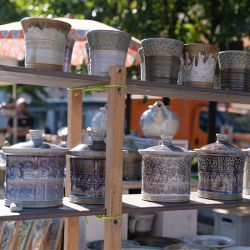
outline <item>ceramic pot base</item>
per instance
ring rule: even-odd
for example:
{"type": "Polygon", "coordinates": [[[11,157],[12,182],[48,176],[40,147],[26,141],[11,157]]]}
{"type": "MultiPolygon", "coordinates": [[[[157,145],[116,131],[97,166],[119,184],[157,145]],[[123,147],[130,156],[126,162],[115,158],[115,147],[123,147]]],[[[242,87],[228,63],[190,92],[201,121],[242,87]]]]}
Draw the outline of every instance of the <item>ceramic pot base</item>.
{"type": "Polygon", "coordinates": [[[188,195],[155,195],[143,194],[142,197],[143,200],[157,202],[186,202],[190,201],[190,196],[188,195]]]}
{"type": "Polygon", "coordinates": [[[201,198],[207,199],[220,200],[238,200],[242,199],[242,194],[223,194],[212,192],[204,191],[200,191],[199,189],[198,193],[198,197],[201,198]]]}
{"type": "Polygon", "coordinates": [[[60,65],[44,64],[25,64],[25,67],[28,68],[41,68],[55,70],[59,71],[63,71],[63,67],[60,65]]]}
{"type": "Polygon", "coordinates": [[[73,195],[69,195],[69,198],[70,202],[75,203],[82,204],[86,204],[95,205],[104,204],[104,199],[98,198],[86,198],[73,195]]]}
{"type": "Polygon", "coordinates": [[[42,208],[55,207],[62,206],[63,204],[63,200],[49,201],[16,201],[5,199],[5,206],[9,206],[8,207],[12,204],[10,203],[15,203],[23,207],[24,208],[42,208]]]}

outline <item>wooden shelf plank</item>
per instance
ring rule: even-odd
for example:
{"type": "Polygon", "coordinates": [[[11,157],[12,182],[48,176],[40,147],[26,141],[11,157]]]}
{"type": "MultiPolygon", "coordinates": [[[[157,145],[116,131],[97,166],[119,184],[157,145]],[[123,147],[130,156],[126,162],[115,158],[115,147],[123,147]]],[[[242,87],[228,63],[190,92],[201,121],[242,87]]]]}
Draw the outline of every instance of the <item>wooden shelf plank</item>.
{"type": "Polygon", "coordinates": [[[168,211],[179,210],[186,210],[206,208],[229,208],[246,206],[250,206],[250,195],[244,195],[244,199],[236,201],[220,201],[198,198],[197,192],[191,192],[191,198],[190,202],[170,203],[151,202],[142,200],[140,194],[123,195],[123,213],[136,212],[168,211]]]}
{"type": "MultiPolygon", "coordinates": [[[[126,85],[127,83],[126,93],[131,94],[149,95],[183,99],[201,100],[222,102],[231,103],[229,102],[250,104],[250,92],[230,91],[228,90],[212,89],[197,87],[172,84],[166,84],[147,81],[131,80],[127,80],[126,85]]],[[[110,77],[93,76],[80,74],[68,73],[58,71],[43,69],[29,69],[29,68],[0,65],[0,80],[5,82],[16,83],[20,83],[29,85],[46,86],[62,88],[79,88],[87,85],[106,84],[110,82],[110,77]]]]}
{"type": "Polygon", "coordinates": [[[48,208],[22,209],[24,210],[20,212],[11,212],[9,208],[9,207],[4,206],[4,200],[0,200],[0,221],[22,220],[35,219],[53,218],[66,217],[76,217],[80,216],[99,215],[103,215],[106,213],[104,207],[104,205],[82,205],[71,203],[68,198],[64,198],[63,204],[64,205],[60,207],[48,208]]]}

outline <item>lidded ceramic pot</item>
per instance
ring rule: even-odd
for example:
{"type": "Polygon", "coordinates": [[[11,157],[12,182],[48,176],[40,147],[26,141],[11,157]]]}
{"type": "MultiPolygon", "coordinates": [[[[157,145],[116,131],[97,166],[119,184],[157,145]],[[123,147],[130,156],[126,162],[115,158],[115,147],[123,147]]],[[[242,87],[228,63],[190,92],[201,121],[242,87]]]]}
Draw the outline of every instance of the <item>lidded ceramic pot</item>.
{"type": "Polygon", "coordinates": [[[154,103],[155,104],[149,106],[147,110],[143,113],[140,119],[140,123],[143,134],[147,137],[159,137],[164,134],[164,135],[168,135],[173,137],[176,133],[178,129],[179,123],[179,119],[176,113],[171,110],[170,107],[164,105],[162,101],[158,101],[154,103]]]}
{"type": "Polygon", "coordinates": [[[223,51],[219,52],[218,61],[219,61],[221,89],[228,89],[242,91],[250,91],[250,52],[248,51],[233,50],[229,50],[227,51],[223,51]]]}
{"type": "Polygon", "coordinates": [[[32,68],[45,68],[63,71],[65,54],[65,49],[67,41],[68,34],[71,28],[71,24],[57,20],[42,18],[34,17],[36,18],[25,18],[21,20],[21,24],[24,32],[26,49],[25,52],[25,67],[32,68]]]}
{"type": "Polygon", "coordinates": [[[142,49],[145,65],[145,80],[151,81],[168,83],[177,84],[178,76],[180,68],[180,60],[183,48],[184,43],[176,39],[164,38],[148,38],[143,40],[142,41],[142,49]]]}
{"type": "Polygon", "coordinates": [[[71,149],[68,156],[70,164],[70,171],[71,189],[69,197],[70,201],[75,203],[94,204],[104,204],[105,182],[105,169],[106,149],[106,145],[104,141],[106,136],[105,134],[90,132],[92,140],[89,145],[85,144],[81,144],[71,149]]]}
{"type": "Polygon", "coordinates": [[[19,143],[9,147],[2,147],[3,151],[6,155],[6,175],[5,179],[6,183],[5,192],[5,205],[9,206],[13,202],[24,207],[30,208],[43,207],[50,207],[62,205],[64,194],[64,189],[63,185],[64,179],[65,159],[68,149],[60,147],[56,145],[43,142],[43,138],[44,130],[30,130],[30,141],[22,143],[19,143]]]}
{"type": "Polygon", "coordinates": [[[107,127],[107,107],[105,104],[105,106],[100,108],[98,112],[96,113],[92,119],[91,123],[91,127],[94,132],[97,133],[106,133],[107,127]]]}
{"type": "Polygon", "coordinates": [[[194,150],[198,153],[198,193],[199,197],[203,198],[223,200],[233,200],[242,199],[243,179],[243,174],[244,164],[246,153],[240,149],[233,145],[228,142],[228,136],[224,134],[217,134],[217,142],[203,146],[201,149],[194,150]]]}
{"type": "Polygon", "coordinates": [[[247,154],[245,162],[245,164],[243,178],[243,191],[244,193],[249,195],[250,193],[250,149],[245,149],[247,150],[244,150],[247,154]]]}
{"type": "Polygon", "coordinates": [[[194,156],[194,152],[178,147],[174,146],[172,143],[172,137],[166,136],[162,136],[162,144],[157,146],[151,147],[146,149],[138,150],[142,157],[142,196],[144,200],[152,201],[165,202],[184,202],[190,200],[190,188],[191,166],[192,157],[194,156]]]}
{"type": "Polygon", "coordinates": [[[131,40],[131,35],[125,32],[112,30],[92,30],[87,33],[88,45],[89,49],[88,54],[89,52],[89,75],[95,75],[106,76],[109,74],[108,69],[109,71],[109,66],[114,65],[124,65],[127,55],[129,44],[131,40]]]}
{"type": "Polygon", "coordinates": [[[215,71],[219,49],[216,45],[208,44],[194,43],[192,44],[185,44],[183,50],[183,56],[182,79],[182,83],[186,85],[198,86],[212,88],[214,87],[215,79],[215,71]]]}

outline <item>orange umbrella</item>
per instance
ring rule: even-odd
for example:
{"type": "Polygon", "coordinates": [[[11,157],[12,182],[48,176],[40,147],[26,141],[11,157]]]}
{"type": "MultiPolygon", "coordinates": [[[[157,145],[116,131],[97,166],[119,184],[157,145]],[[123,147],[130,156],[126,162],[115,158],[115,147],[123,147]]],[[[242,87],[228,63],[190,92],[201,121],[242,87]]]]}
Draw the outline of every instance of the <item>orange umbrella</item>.
{"type": "MultiPolygon", "coordinates": [[[[71,24],[72,27],[71,32],[72,34],[76,35],[76,40],[73,51],[71,64],[75,66],[81,65],[83,62],[87,64],[87,55],[85,47],[85,44],[87,37],[86,35],[88,31],[93,30],[97,30],[101,29],[108,30],[117,30],[117,29],[102,23],[92,20],[86,20],[63,18],[57,18],[57,19],[71,24]]],[[[25,46],[24,37],[20,21],[0,26],[0,56],[6,56],[14,58],[18,60],[23,60],[25,52],[25,46]]],[[[141,41],[133,37],[132,38],[128,51],[126,62],[126,66],[128,67],[139,64],[139,59],[138,50],[141,46],[141,41]]]]}

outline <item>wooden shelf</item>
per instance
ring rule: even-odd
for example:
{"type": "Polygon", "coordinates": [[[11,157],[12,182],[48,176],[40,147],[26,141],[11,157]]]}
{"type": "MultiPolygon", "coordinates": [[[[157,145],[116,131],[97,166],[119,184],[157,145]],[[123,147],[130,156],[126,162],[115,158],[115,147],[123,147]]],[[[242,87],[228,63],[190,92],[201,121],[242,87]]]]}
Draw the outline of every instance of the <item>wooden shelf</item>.
{"type": "Polygon", "coordinates": [[[191,192],[190,202],[170,203],[151,202],[142,200],[140,194],[123,195],[123,213],[138,212],[150,212],[164,211],[185,210],[195,209],[208,208],[229,208],[250,206],[250,195],[244,195],[244,198],[242,200],[234,201],[219,201],[199,198],[198,199],[197,192],[191,192]]]}
{"type": "MultiPolygon", "coordinates": [[[[146,81],[132,80],[127,80],[126,85],[127,83],[126,93],[131,94],[149,95],[173,98],[186,99],[223,102],[230,102],[246,104],[250,104],[250,92],[230,91],[228,90],[212,89],[188,86],[179,86],[175,84],[166,84],[146,81]]],[[[83,86],[100,84],[101,83],[106,84],[110,82],[110,77],[92,76],[80,74],[66,73],[58,71],[43,69],[32,69],[21,67],[16,67],[0,65],[0,69],[1,81],[13,83],[19,83],[31,85],[44,86],[63,88],[79,88],[83,86]]]]}
{"type": "Polygon", "coordinates": [[[63,206],[51,208],[47,208],[23,209],[23,211],[19,212],[11,212],[9,208],[4,205],[4,200],[0,200],[0,221],[22,220],[35,219],[53,218],[66,217],[88,216],[91,215],[104,215],[105,213],[104,205],[80,205],[69,202],[69,198],[64,198],[63,205],[63,206]]]}
{"type": "MultiPolygon", "coordinates": [[[[198,198],[196,192],[192,192],[190,202],[176,203],[168,203],[150,202],[142,200],[140,194],[123,195],[123,213],[138,212],[149,212],[183,210],[197,209],[204,208],[223,208],[248,207],[250,206],[250,195],[244,195],[244,200],[234,201],[218,201],[198,198]]],[[[15,220],[38,219],[46,218],[69,217],[83,216],[98,215],[105,215],[106,211],[103,205],[83,205],[71,203],[68,198],[64,198],[64,205],[60,207],[52,208],[22,209],[24,210],[21,212],[11,212],[9,208],[4,205],[4,200],[0,200],[0,221],[15,220]]]]}

